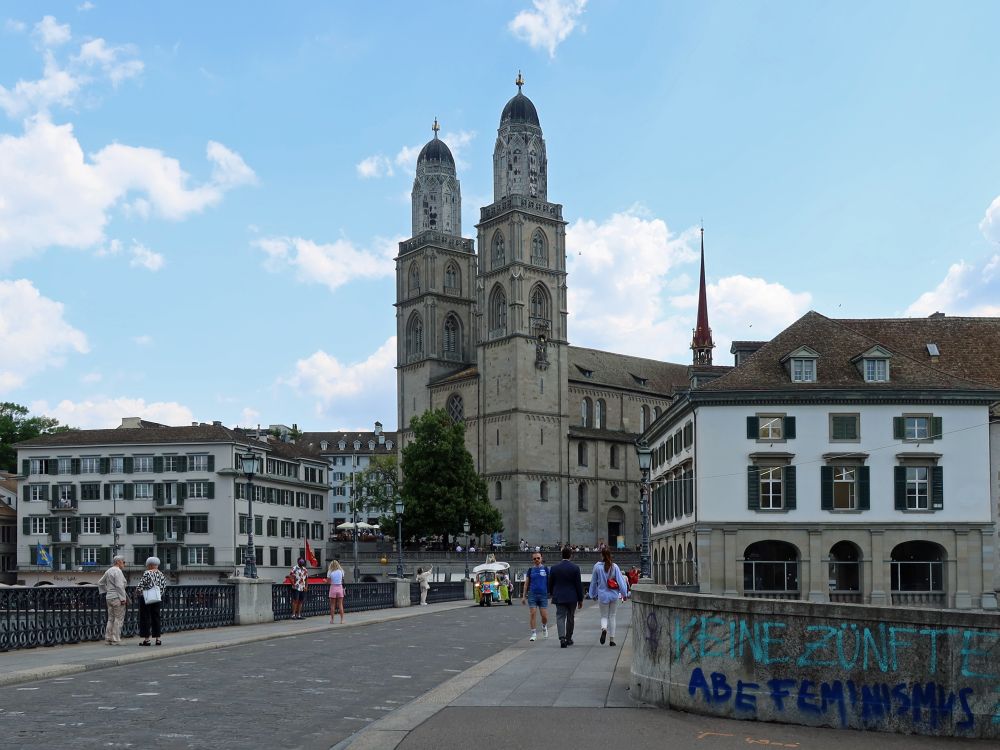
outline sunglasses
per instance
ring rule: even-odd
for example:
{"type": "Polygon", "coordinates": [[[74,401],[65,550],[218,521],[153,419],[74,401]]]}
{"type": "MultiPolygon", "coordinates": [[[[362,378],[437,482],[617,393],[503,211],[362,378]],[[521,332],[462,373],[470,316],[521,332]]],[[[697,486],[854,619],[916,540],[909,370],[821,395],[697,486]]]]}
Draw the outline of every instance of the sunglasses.
{"type": "Polygon", "coordinates": [[[541,561],[542,558],[540,557],[535,557],[534,556],[533,561],[541,561]]]}

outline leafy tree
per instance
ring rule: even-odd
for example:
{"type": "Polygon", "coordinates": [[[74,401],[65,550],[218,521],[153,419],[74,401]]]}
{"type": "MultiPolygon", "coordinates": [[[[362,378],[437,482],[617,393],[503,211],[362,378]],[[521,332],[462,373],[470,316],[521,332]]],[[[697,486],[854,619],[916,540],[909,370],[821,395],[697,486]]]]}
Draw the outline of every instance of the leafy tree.
{"type": "Polygon", "coordinates": [[[488,500],[486,484],[475,470],[472,457],[465,448],[465,424],[455,422],[442,410],[425,412],[410,423],[415,437],[402,450],[402,495],[405,504],[404,519],[406,536],[441,535],[446,538],[450,535],[461,533],[465,519],[469,520],[472,534],[486,534],[503,530],[501,514],[488,500]]]}
{"type": "Polygon", "coordinates": [[[379,455],[373,457],[369,464],[361,471],[354,474],[354,499],[348,508],[353,514],[353,502],[357,502],[359,515],[370,515],[379,514],[379,524],[383,532],[394,535],[397,528],[397,520],[395,510],[395,500],[400,491],[398,464],[395,455],[379,455]]]}
{"type": "Polygon", "coordinates": [[[0,407],[0,470],[17,472],[15,443],[51,433],[66,431],[72,428],[59,425],[58,419],[42,416],[32,416],[26,407],[10,402],[1,402],[0,407]]]}

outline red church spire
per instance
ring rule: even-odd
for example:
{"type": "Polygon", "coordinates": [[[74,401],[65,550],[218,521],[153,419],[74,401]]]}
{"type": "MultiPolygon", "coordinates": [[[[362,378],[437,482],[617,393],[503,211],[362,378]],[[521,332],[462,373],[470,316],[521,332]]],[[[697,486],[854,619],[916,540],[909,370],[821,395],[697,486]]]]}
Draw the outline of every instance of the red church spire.
{"type": "Polygon", "coordinates": [[[696,327],[693,332],[691,347],[693,351],[693,364],[712,365],[712,350],[715,346],[712,340],[711,329],[709,325],[708,318],[705,271],[704,244],[704,228],[701,227],[701,262],[698,307],[696,327]]]}

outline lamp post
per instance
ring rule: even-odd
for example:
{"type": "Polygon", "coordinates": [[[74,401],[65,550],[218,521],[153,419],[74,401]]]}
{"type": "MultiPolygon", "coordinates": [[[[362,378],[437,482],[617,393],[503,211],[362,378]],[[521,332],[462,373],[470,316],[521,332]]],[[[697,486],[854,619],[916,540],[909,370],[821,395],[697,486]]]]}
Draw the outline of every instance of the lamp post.
{"type": "Polygon", "coordinates": [[[470,522],[467,518],[464,522],[463,527],[466,536],[465,559],[465,579],[468,580],[470,576],[469,563],[469,536],[471,528],[470,522]]]}
{"type": "Polygon", "coordinates": [[[352,498],[353,550],[354,565],[353,568],[353,579],[356,584],[360,578],[359,572],[358,555],[358,529],[357,506],[357,497],[352,498]]]}
{"type": "Polygon", "coordinates": [[[398,555],[397,568],[397,578],[402,578],[404,569],[403,562],[403,555],[402,520],[404,505],[401,497],[397,496],[395,502],[395,507],[397,518],[398,527],[397,544],[398,555]]]}
{"type": "Polygon", "coordinates": [[[244,557],[244,576],[253,579],[258,579],[254,541],[253,490],[252,479],[259,470],[259,458],[255,453],[249,451],[240,456],[241,467],[247,478],[248,517],[247,522],[248,542],[244,557]]]}
{"type": "Polygon", "coordinates": [[[641,578],[650,578],[650,515],[649,498],[651,457],[652,451],[646,442],[640,438],[636,443],[636,449],[641,476],[640,495],[641,530],[642,534],[640,557],[641,578]]]}

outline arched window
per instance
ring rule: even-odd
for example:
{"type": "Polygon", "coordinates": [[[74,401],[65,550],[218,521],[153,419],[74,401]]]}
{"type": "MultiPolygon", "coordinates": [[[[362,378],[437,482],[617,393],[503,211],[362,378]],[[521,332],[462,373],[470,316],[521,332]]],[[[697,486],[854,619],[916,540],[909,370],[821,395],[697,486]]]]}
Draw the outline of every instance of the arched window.
{"type": "Polygon", "coordinates": [[[502,485],[500,481],[496,481],[495,483],[495,487],[494,502],[499,503],[502,499],[502,485]]]}
{"type": "Polygon", "coordinates": [[[581,402],[581,426],[586,427],[592,427],[592,403],[590,397],[584,397],[581,402]]]}
{"type": "Polygon", "coordinates": [[[578,512],[586,512],[588,509],[588,486],[584,483],[580,483],[578,486],[578,512]]]}
{"type": "Polygon", "coordinates": [[[606,429],[606,402],[602,399],[597,399],[595,406],[595,415],[594,426],[599,429],[606,429]]]}
{"type": "Polygon", "coordinates": [[[550,324],[549,301],[549,295],[543,284],[537,284],[532,290],[530,296],[530,322],[533,327],[546,327],[550,324]]]}
{"type": "Polygon", "coordinates": [[[588,466],[588,452],[587,445],[585,441],[580,441],[578,444],[578,466],[588,466]]]}
{"type": "Polygon", "coordinates": [[[673,585],[675,582],[674,553],[673,546],[668,549],[667,561],[667,580],[666,578],[667,585],[673,585]]]}
{"type": "Polygon", "coordinates": [[[640,411],[640,432],[644,432],[648,428],[650,424],[650,411],[648,405],[642,405],[640,411]]]}
{"type": "Polygon", "coordinates": [[[505,248],[504,239],[502,233],[498,231],[494,236],[492,248],[492,258],[494,267],[503,264],[505,261],[505,248]]]}
{"type": "Polygon", "coordinates": [[[420,293],[420,274],[417,262],[413,262],[410,266],[409,273],[409,291],[412,296],[420,293]]]}
{"type": "Polygon", "coordinates": [[[456,393],[450,396],[447,403],[448,413],[453,422],[459,423],[464,421],[464,402],[462,396],[456,393]]]}
{"type": "Polygon", "coordinates": [[[546,480],[541,480],[539,486],[539,500],[543,502],[548,502],[548,484],[546,480]]]}
{"type": "Polygon", "coordinates": [[[610,468],[619,468],[619,448],[617,444],[612,444],[610,447],[610,451],[609,460],[610,468]]]}
{"type": "Polygon", "coordinates": [[[686,575],[687,583],[692,585],[697,583],[695,572],[695,557],[693,544],[688,542],[687,547],[686,568],[687,566],[686,575]]]}
{"type": "Polygon", "coordinates": [[[449,263],[445,270],[444,286],[446,291],[457,294],[461,292],[461,279],[458,267],[455,263],[449,263]]]}
{"type": "Polygon", "coordinates": [[[829,574],[831,602],[845,602],[862,603],[861,590],[861,552],[857,545],[849,541],[840,541],[832,546],[830,553],[829,574]]]}
{"type": "Polygon", "coordinates": [[[418,313],[413,313],[410,318],[407,326],[406,341],[406,350],[408,357],[415,357],[423,354],[423,325],[421,317],[418,313]]]}
{"type": "Polygon", "coordinates": [[[448,314],[445,319],[443,330],[443,339],[442,344],[444,357],[447,359],[460,359],[462,354],[461,325],[457,317],[453,314],[448,314]]]}
{"type": "Polygon", "coordinates": [[[489,318],[490,338],[506,334],[507,308],[507,302],[505,292],[501,286],[497,285],[491,294],[489,308],[489,318]]]}
{"type": "Polygon", "coordinates": [[[781,593],[783,598],[799,598],[799,550],[793,545],[784,541],[772,540],[764,540],[750,545],[745,549],[743,565],[744,581],[744,594],[750,596],[766,596],[770,594],[781,593]]]}
{"type": "Polygon", "coordinates": [[[685,577],[683,547],[678,543],[676,557],[676,563],[677,567],[676,578],[679,584],[687,584],[688,582],[685,577]]]}
{"type": "Polygon", "coordinates": [[[944,565],[947,556],[944,548],[934,542],[918,540],[903,543],[893,547],[890,558],[892,604],[897,605],[913,605],[939,607],[946,606],[945,598],[944,565]]]}
{"type": "Polygon", "coordinates": [[[547,246],[544,233],[540,230],[536,230],[532,238],[531,253],[531,262],[537,265],[548,265],[548,259],[547,246]]]}
{"type": "Polygon", "coordinates": [[[655,406],[653,412],[653,417],[654,421],[659,418],[661,414],[661,410],[659,406],[655,406]]]}

